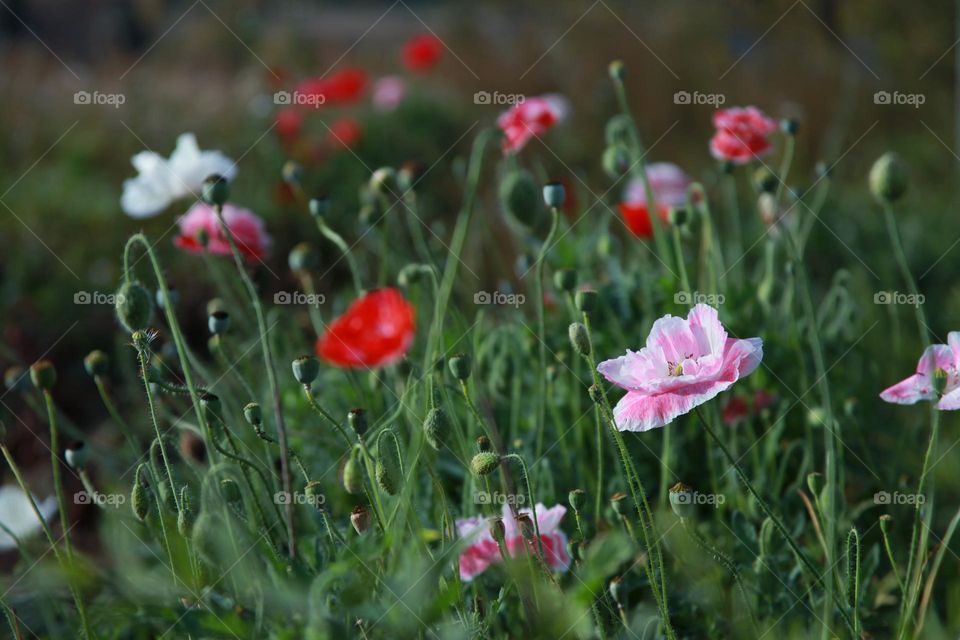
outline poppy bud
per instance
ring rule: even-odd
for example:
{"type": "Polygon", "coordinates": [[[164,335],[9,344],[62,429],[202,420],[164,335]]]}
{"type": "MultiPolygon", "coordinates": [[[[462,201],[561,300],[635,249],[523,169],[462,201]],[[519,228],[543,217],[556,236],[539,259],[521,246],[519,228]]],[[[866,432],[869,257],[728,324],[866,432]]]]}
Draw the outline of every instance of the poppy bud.
{"type": "Polygon", "coordinates": [[[490,533],[494,540],[500,545],[505,545],[505,526],[502,518],[498,516],[491,519],[490,526],[490,533]]]}
{"type": "Polygon", "coordinates": [[[808,410],[807,415],[807,423],[812,427],[822,427],[826,425],[827,417],[826,413],[822,407],[813,407],[808,410]]]}
{"type": "Polygon", "coordinates": [[[569,492],[568,497],[569,503],[574,512],[581,512],[586,505],[587,493],[581,489],[575,489],[569,492]]]}
{"type": "Polygon", "coordinates": [[[396,180],[399,187],[402,191],[409,191],[416,185],[426,172],[426,165],[420,161],[414,160],[409,160],[402,163],[396,174],[396,180]]]}
{"type": "Polygon", "coordinates": [[[574,290],[577,284],[577,272],[572,269],[562,269],[555,272],[553,276],[553,281],[556,288],[563,292],[569,292],[574,290]]]}
{"type": "Polygon", "coordinates": [[[181,488],[180,495],[180,501],[181,509],[178,515],[177,526],[181,535],[185,537],[189,536],[196,521],[196,515],[193,508],[187,486],[186,485],[181,488]]]}
{"type": "Polygon", "coordinates": [[[219,397],[209,392],[204,391],[199,394],[200,404],[205,413],[205,417],[210,421],[217,421],[221,420],[222,408],[219,397]]]}
{"type": "Polygon", "coordinates": [[[370,513],[364,506],[358,505],[352,510],[350,518],[351,524],[358,535],[363,535],[369,530],[371,521],[370,513]]]}
{"type": "Polygon", "coordinates": [[[42,360],[33,364],[30,368],[30,378],[35,387],[42,390],[49,390],[55,385],[57,378],[56,370],[53,364],[48,360],[42,360]]]}
{"type": "Polygon", "coordinates": [[[303,167],[298,163],[294,161],[286,161],[281,170],[281,175],[284,182],[291,185],[298,185],[301,181],[303,174],[303,167]]]}
{"type": "Polygon", "coordinates": [[[368,422],[363,408],[354,408],[349,411],[347,417],[349,425],[357,436],[358,440],[362,441],[368,429],[368,422]]]}
{"type": "Polygon", "coordinates": [[[876,200],[880,203],[892,203],[900,199],[906,191],[908,184],[908,180],[905,168],[899,156],[892,152],[887,152],[875,161],[870,171],[869,178],[870,189],[876,200]]]}
{"type": "Polygon", "coordinates": [[[373,172],[369,181],[369,186],[372,192],[381,195],[396,195],[397,191],[396,177],[396,173],[394,169],[389,167],[381,167],[373,172]]]}
{"type": "Polygon", "coordinates": [[[425,438],[430,445],[436,450],[440,450],[444,444],[449,431],[449,420],[445,412],[442,408],[437,407],[430,410],[427,415],[423,425],[425,438]]]}
{"type": "Polygon", "coordinates": [[[524,170],[509,172],[500,183],[499,194],[502,205],[507,212],[517,221],[527,227],[534,227],[540,218],[541,210],[540,197],[536,182],[531,174],[524,170]]]}
{"type": "Polygon", "coordinates": [[[614,602],[620,607],[622,607],[622,598],[623,580],[622,576],[617,576],[612,578],[608,586],[608,590],[614,602]]]}
{"type": "Polygon", "coordinates": [[[375,476],[380,487],[389,495],[396,495],[403,481],[403,475],[401,469],[401,464],[396,446],[391,443],[384,443],[381,436],[378,442],[377,458],[375,464],[375,476]]]}
{"type": "Polygon", "coordinates": [[[225,478],[221,480],[220,485],[221,494],[228,503],[236,503],[240,502],[242,498],[240,488],[236,481],[231,478],[225,478]]]}
{"type": "Polygon", "coordinates": [[[566,193],[564,185],[562,183],[554,181],[548,183],[543,186],[542,193],[545,204],[549,207],[554,208],[559,208],[563,206],[566,200],[566,193]]]}
{"type": "Polygon", "coordinates": [[[146,471],[147,467],[146,463],[142,463],[136,468],[134,483],[131,495],[131,503],[133,511],[137,518],[142,521],[146,519],[151,507],[152,496],[150,489],[147,485],[145,479],[146,471]]]}
{"type": "Polygon", "coordinates": [[[671,207],[668,213],[668,219],[671,225],[678,228],[685,226],[689,220],[689,212],[686,207],[671,207]]]}
{"type": "Polygon", "coordinates": [[[500,463],[500,457],[496,454],[489,451],[476,454],[473,458],[470,465],[472,472],[478,476],[485,476],[496,470],[500,463]]]}
{"type": "Polygon", "coordinates": [[[153,311],[153,304],[151,294],[136,280],[127,280],[121,286],[115,295],[115,309],[118,318],[125,329],[132,333],[146,328],[149,324],[153,311]]]}
{"type": "Polygon", "coordinates": [[[343,485],[345,490],[351,494],[357,494],[361,492],[363,488],[363,472],[359,463],[356,459],[355,453],[352,451],[348,458],[343,470],[343,485]]]}
{"type": "Polygon", "coordinates": [[[308,271],[317,267],[319,263],[320,259],[319,253],[311,243],[305,242],[301,242],[294,246],[288,257],[288,265],[292,271],[308,271]]]}
{"type": "Polygon", "coordinates": [[[398,274],[397,281],[401,287],[407,287],[419,281],[429,274],[429,267],[414,262],[403,267],[398,274]]]}
{"type": "MultiPolygon", "coordinates": [[[[176,306],[179,301],[179,291],[174,287],[168,285],[167,291],[172,306],[176,306]]],[[[157,307],[163,311],[165,308],[164,297],[162,289],[158,289],[155,293],[155,299],[157,307]]]]}
{"type": "Polygon", "coordinates": [[[215,174],[206,178],[202,185],[201,192],[201,196],[204,202],[211,205],[222,205],[229,199],[229,185],[226,179],[222,176],[215,174]]]}
{"type": "Polygon", "coordinates": [[[623,492],[619,492],[610,497],[610,502],[613,509],[616,514],[621,517],[627,517],[629,514],[629,502],[627,499],[627,494],[623,492]]]}
{"type": "Polygon", "coordinates": [[[778,182],[777,176],[767,167],[760,167],[753,172],[753,181],[757,189],[763,193],[773,193],[777,190],[778,182]]]}
{"type": "Polygon", "coordinates": [[[575,303],[578,310],[582,313],[591,314],[595,312],[598,307],[598,295],[596,291],[588,290],[580,290],[575,295],[575,303]]]}
{"type": "Polygon", "coordinates": [[[624,114],[616,114],[607,123],[605,129],[605,138],[607,146],[614,146],[618,145],[626,147],[627,143],[631,141],[631,122],[629,117],[624,114]]]}
{"type": "Polygon", "coordinates": [[[211,334],[218,336],[228,331],[231,324],[229,314],[225,311],[219,310],[212,313],[208,316],[208,328],[211,334]]]}
{"type": "Polygon", "coordinates": [[[669,489],[669,499],[671,507],[677,517],[684,519],[695,516],[696,510],[693,498],[694,492],[692,488],[679,481],[669,489]]]}
{"type": "Polygon", "coordinates": [[[313,356],[306,355],[296,358],[292,363],[292,369],[295,379],[300,383],[304,385],[309,385],[315,380],[319,373],[319,361],[313,356]]]}
{"type": "Polygon", "coordinates": [[[472,367],[472,362],[470,356],[463,354],[456,354],[449,359],[448,364],[450,370],[455,379],[461,381],[465,381],[470,378],[472,367]]]}
{"type": "Polygon", "coordinates": [[[89,458],[89,449],[83,441],[78,441],[66,447],[64,456],[67,463],[71,468],[78,469],[84,469],[89,458]]]}
{"type": "Polygon", "coordinates": [[[610,77],[615,81],[622,82],[625,77],[625,66],[623,61],[618,59],[609,63],[608,70],[610,77]]]}
{"type": "Polygon", "coordinates": [[[262,410],[260,404],[251,402],[246,405],[243,409],[244,418],[250,425],[256,428],[262,426],[262,410]]]}
{"type": "Polygon", "coordinates": [[[529,513],[524,512],[517,515],[517,524],[523,538],[529,542],[534,539],[535,529],[533,521],[529,513]]]}
{"type": "Polygon", "coordinates": [[[618,179],[625,175],[630,169],[633,162],[632,156],[626,146],[622,144],[612,144],[605,149],[602,156],[602,167],[607,176],[613,179],[618,179]]]}
{"type": "Polygon", "coordinates": [[[106,353],[100,350],[93,350],[84,359],[84,366],[88,374],[94,377],[103,376],[107,374],[109,370],[109,358],[106,353]]]}
{"type": "Polygon", "coordinates": [[[476,442],[477,448],[479,452],[487,452],[492,451],[492,446],[489,438],[485,435],[482,435],[476,438],[476,442]]]}
{"type": "Polygon", "coordinates": [[[310,214],[314,217],[320,218],[328,214],[330,206],[328,198],[324,196],[311,198],[308,203],[308,207],[310,214]]]}
{"type": "Polygon", "coordinates": [[[4,375],[4,383],[6,388],[10,391],[24,391],[29,383],[29,376],[26,370],[22,367],[14,365],[6,369],[4,375]]]}
{"type": "Polygon", "coordinates": [[[795,136],[799,130],[800,125],[798,120],[794,118],[785,118],[780,121],[780,127],[782,131],[786,134],[790,136],[795,136]]]}
{"type": "Polygon", "coordinates": [[[588,392],[589,396],[594,403],[599,404],[603,404],[603,395],[602,391],[598,386],[594,384],[588,388],[588,392]]]}
{"type": "Polygon", "coordinates": [[[589,356],[592,352],[590,337],[586,328],[582,323],[574,322],[569,325],[568,333],[571,344],[578,353],[583,356],[589,356]]]}

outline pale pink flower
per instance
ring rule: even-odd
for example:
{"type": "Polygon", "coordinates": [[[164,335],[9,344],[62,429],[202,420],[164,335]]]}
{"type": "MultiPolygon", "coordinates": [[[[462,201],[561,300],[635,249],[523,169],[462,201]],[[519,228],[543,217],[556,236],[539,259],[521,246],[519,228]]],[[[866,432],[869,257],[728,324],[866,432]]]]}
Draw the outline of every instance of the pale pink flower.
{"type": "Polygon", "coordinates": [[[555,94],[551,94],[543,96],[526,98],[499,115],[497,123],[504,134],[502,145],[504,154],[514,154],[518,152],[535,136],[540,136],[565,118],[569,110],[569,104],[565,97],[555,94]]]}
{"type": "Polygon", "coordinates": [[[744,164],[771,151],[772,145],[768,136],[777,129],[777,122],[755,107],[735,107],[714,112],[713,123],[717,131],[710,142],[711,153],[716,159],[729,161],[738,164],[744,164]]]}
{"type": "MultiPolygon", "coordinates": [[[[502,561],[498,546],[490,531],[491,519],[479,517],[456,520],[458,536],[471,544],[461,553],[459,562],[461,578],[465,581],[470,581],[483,572],[491,565],[502,561]]],[[[553,570],[563,572],[570,567],[570,559],[567,549],[567,536],[559,527],[561,520],[566,512],[566,508],[560,504],[548,509],[543,504],[537,503],[536,510],[544,561],[553,570]]],[[[504,525],[506,547],[511,558],[528,551],[528,545],[523,538],[509,505],[504,504],[502,519],[504,525]]],[[[532,514],[531,509],[518,509],[519,514],[532,514]]]]}
{"type": "Polygon", "coordinates": [[[898,404],[913,404],[922,400],[938,400],[934,379],[936,370],[941,369],[946,375],[946,385],[942,395],[936,405],[938,410],[953,410],[960,409],[960,332],[955,331],[948,334],[948,345],[936,344],[926,348],[917,365],[916,373],[883,391],[879,396],[886,402],[898,404]]]}
{"type": "Polygon", "coordinates": [[[730,338],[718,318],[717,310],[705,304],[697,304],[689,313],[686,319],[667,315],[655,321],[645,347],[638,352],[628,350],[626,355],[599,363],[597,370],[609,380],[628,391],[613,410],[616,424],[620,431],[644,431],[661,427],[714,397],[757,368],[762,358],[762,340],[758,338],[739,339],[730,338]]]}
{"type": "MultiPolygon", "coordinates": [[[[207,251],[219,255],[231,255],[231,248],[227,237],[223,234],[214,207],[203,202],[198,202],[185,214],[178,219],[180,233],[174,240],[176,246],[192,252],[201,253],[205,250],[200,240],[201,232],[207,235],[207,251]]],[[[227,203],[223,205],[223,219],[233,235],[239,251],[249,259],[263,259],[272,240],[265,230],[263,220],[251,211],[227,203]]]]}
{"type": "Polygon", "coordinates": [[[389,112],[395,110],[402,102],[406,96],[407,90],[406,82],[399,76],[392,75],[380,78],[375,83],[372,94],[372,101],[375,108],[382,112],[389,112]]]}
{"type": "MultiPolygon", "coordinates": [[[[687,191],[692,183],[691,178],[677,165],[667,162],[657,162],[646,165],[646,171],[657,206],[665,208],[676,207],[686,204],[687,200],[687,191]]],[[[631,179],[624,191],[623,202],[633,205],[647,205],[646,193],[642,179],[636,177],[631,179]]]]}

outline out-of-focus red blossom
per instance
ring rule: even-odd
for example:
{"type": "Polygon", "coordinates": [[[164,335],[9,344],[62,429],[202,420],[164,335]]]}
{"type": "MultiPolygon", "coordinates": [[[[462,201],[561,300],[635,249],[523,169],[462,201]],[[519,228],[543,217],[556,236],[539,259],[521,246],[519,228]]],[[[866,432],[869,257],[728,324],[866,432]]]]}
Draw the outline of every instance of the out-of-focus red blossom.
{"type": "MultiPolygon", "coordinates": [[[[656,210],[663,224],[668,224],[669,208],[684,205],[687,200],[687,190],[691,183],[689,176],[679,167],[671,163],[650,163],[646,168],[647,174],[656,204],[656,210]]],[[[629,182],[624,192],[624,198],[619,208],[624,220],[631,232],[639,238],[646,239],[652,237],[653,230],[650,218],[645,188],[641,179],[635,178],[629,182]]]]}
{"type": "Polygon", "coordinates": [[[303,116],[297,108],[291,107],[287,107],[277,111],[275,118],[275,124],[274,129],[280,137],[289,140],[298,137],[301,131],[303,122],[303,116]]]}
{"type": "Polygon", "coordinates": [[[722,419],[725,424],[730,425],[750,415],[757,415],[763,410],[773,405],[776,401],[776,396],[762,389],[755,392],[753,397],[750,401],[745,396],[736,395],[731,398],[722,411],[722,419]]]}
{"type": "Polygon", "coordinates": [[[297,86],[295,90],[299,93],[312,96],[323,96],[322,104],[336,106],[355,102],[361,98],[368,83],[368,77],[364,70],[354,67],[349,67],[327,76],[303,79],[297,86]]]}
{"type": "MultiPolygon", "coordinates": [[[[231,249],[228,238],[223,234],[214,208],[203,202],[198,202],[185,214],[178,219],[180,233],[174,240],[175,245],[182,249],[196,253],[201,253],[205,250],[215,255],[231,255],[231,249]],[[207,235],[207,245],[206,250],[198,239],[201,232],[207,235]]],[[[223,215],[224,221],[234,237],[239,251],[249,260],[256,260],[264,257],[271,242],[270,236],[266,233],[262,219],[251,211],[227,203],[223,205],[223,215]]]]}
{"type": "Polygon", "coordinates": [[[371,291],[351,304],[345,313],[332,322],[325,333],[317,341],[316,350],[319,356],[333,365],[344,368],[374,368],[393,364],[406,354],[413,342],[415,333],[414,308],[395,288],[385,288],[371,291]]]}
{"type": "Polygon", "coordinates": [[[442,41],[433,34],[421,34],[410,39],[402,46],[402,59],[405,66],[410,70],[416,72],[424,72],[434,67],[442,57],[444,49],[442,41]]]}
{"type": "Polygon", "coordinates": [[[361,126],[354,118],[344,117],[338,119],[331,124],[328,134],[328,140],[331,145],[339,147],[351,148],[359,141],[362,135],[362,130],[361,126]]]}
{"type": "Polygon", "coordinates": [[[750,106],[745,108],[737,107],[715,112],[713,116],[713,125],[717,130],[710,143],[711,154],[717,159],[732,162],[736,164],[744,164],[757,157],[763,156],[773,148],[768,136],[777,129],[777,122],[767,116],[757,108],[750,106]]]}
{"type": "Polygon", "coordinates": [[[514,154],[520,151],[532,137],[543,135],[564,118],[569,110],[569,105],[564,97],[557,95],[548,95],[539,97],[529,97],[500,114],[496,123],[504,134],[502,146],[505,155],[514,154]]]}

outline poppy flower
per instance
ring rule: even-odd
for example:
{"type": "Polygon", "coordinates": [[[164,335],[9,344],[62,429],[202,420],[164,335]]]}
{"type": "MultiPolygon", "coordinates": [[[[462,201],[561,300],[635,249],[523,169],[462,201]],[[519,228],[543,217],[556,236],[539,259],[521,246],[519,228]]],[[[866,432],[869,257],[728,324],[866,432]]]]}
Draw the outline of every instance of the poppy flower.
{"type": "Polygon", "coordinates": [[[960,409],[960,332],[955,331],[948,334],[948,345],[937,344],[927,347],[920,359],[914,374],[883,391],[879,396],[886,402],[897,404],[914,404],[921,400],[937,401],[936,408],[940,410],[953,410],[960,409]],[[946,374],[945,386],[941,394],[936,390],[935,376],[938,369],[946,374]]]}
{"type": "Polygon", "coordinates": [[[359,123],[355,119],[347,117],[343,117],[338,119],[331,124],[328,134],[328,141],[332,146],[350,148],[354,146],[360,139],[362,135],[362,129],[359,123]]]}
{"type": "MultiPolygon", "coordinates": [[[[27,495],[16,485],[2,485],[0,489],[0,522],[3,526],[0,530],[0,551],[6,551],[17,548],[17,543],[10,533],[20,539],[24,539],[40,532],[42,525],[34,512],[27,495]]],[[[55,496],[50,496],[44,500],[34,500],[42,517],[49,523],[57,511],[57,501],[55,496]]]]}
{"type": "Polygon", "coordinates": [[[730,338],[718,318],[717,310],[705,304],[699,304],[691,309],[686,319],[667,315],[658,319],[654,324],[644,347],[638,352],[627,350],[626,355],[599,363],[597,370],[611,382],[628,391],[613,410],[617,429],[623,431],[646,431],[663,426],[711,399],[757,368],[762,360],[762,342],[760,338],[738,339],[730,338]]]}
{"type": "Polygon", "coordinates": [[[713,125],[717,130],[710,143],[711,154],[717,159],[742,164],[766,154],[773,148],[768,136],[777,129],[777,122],[764,114],[757,108],[751,106],[746,108],[736,107],[715,112],[713,116],[713,125]]]}
{"type": "Polygon", "coordinates": [[[555,94],[538,97],[530,97],[519,102],[506,111],[500,114],[496,122],[505,135],[502,144],[505,155],[514,154],[520,151],[532,137],[545,134],[553,126],[564,119],[569,110],[569,105],[566,99],[555,94]]]}
{"type": "Polygon", "coordinates": [[[421,72],[428,70],[436,65],[442,57],[444,49],[442,41],[433,34],[422,34],[409,39],[402,47],[402,57],[403,63],[410,71],[421,72]]]}
{"type": "MultiPolygon", "coordinates": [[[[668,214],[671,207],[681,206],[687,202],[687,191],[692,181],[681,168],[671,163],[664,162],[647,164],[646,171],[656,204],[656,210],[664,225],[668,223],[668,214]]],[[[635,178],[628,183],[624,193],[624,198],[619,207],[622,216],[631,232],[638,237],[646,239],[652,237],[652,228],[644,185],[641,179],[635,178]]]]}
{"type": "Polygon", "coordinates": [[[406,95],[407,90],[405,81],[398,76],[391,75],[383,77],[377,80],[374,86],[372,94],[372,103],[377,110],[383,112],[389,112],[395,110],[402,102],[406,95]]]}
{"type": "Polygon", "coordinates": [[[303,122],[303,116],[297,108],[289,107],[277,111],[275,115],[275,124],[274,129],[281,138],[288,140],[296,138],[300,133],[303,122]]]}
{"type": "Polygon", "coordinates": [[[158,214],[176,200],[192,195],[198,197],[204,180],[215,173],[231,181],[236,174],[236,164],[219,151],[203,151],[199,148],[196,137],[191,132],[178,136],[176,147],[168,160],[153,151],[143,151],[132,157],[131,162],[138,172],[138,176],[124,181],[120,207],[128,215],[135,218],[147,218],[158,214]]]}
{"type": "MultiPolygon", "coordinates": [[[[214,207],[203,202],[198,202],[179,219],[180,234],[174,240],[175,245],[190,252],[199,253],[206,251],[216,255],[232,255],[229,241],[222,231],[214,207]],[[206,235],[206,248],[202,243],[200,238],[206,235]]],[[[223,205],[223,217],[235,240],[238,250],[249,260],[263,259],[271,242],[270,236],[266,233],[262,219],[251,211],[228,203],[223,205]]]]}
{"type": "MultiPolygon", "coordinates": [[[[461,554],[459,560],[460,576],[465,581],[470,581],[482,573],[491,565],[503,561],[498,546],[490,530],[491,523],[489,518],[474,517],[456,520],[456,527],[460,538],[471,543],[461,554]]],[[[536,506],[537,519],[544,560],[549,567],[555,571],[564,572],[570,567],[570,559],[567,549],[567,536],[559,527],[561,521],[566,512],[566,508],[560,504],[548,509],[539,502],[536,506]]],[[[504,504],[502,510],[502,518],[505,534],[505,545],[511,558],[527,552],[529,547],[522,535],[509,505],[504,504]]],[[[518,513],[530,515],[532,509],[520,509],[518,513]]]]}
{"type": "Polygon", "coordinates": [[[371,291],[351,304],[346,312],[333,321],[325,332],[318,340],[316,347],[318,355],[331,364],[345,368],[370,368],[386,366],[395,363],[406,354],[413,342],[415,333],[414,307],[406,301],[398,290],[393,288],[386,288],[371,291]]]}

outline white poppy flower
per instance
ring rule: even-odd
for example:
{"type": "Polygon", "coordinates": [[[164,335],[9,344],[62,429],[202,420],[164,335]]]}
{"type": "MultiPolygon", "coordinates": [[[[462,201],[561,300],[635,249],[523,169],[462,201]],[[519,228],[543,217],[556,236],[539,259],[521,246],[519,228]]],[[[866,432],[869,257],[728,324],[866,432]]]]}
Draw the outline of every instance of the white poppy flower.
{"type": "Polygon", "coordinates": [[[135,218],[146,218],[160,213],[175,200],[191,195],[198,197],[204,180],[210,175],[218,174],[231,181],[236,174],[235,163],[219,151],[202,151],[199,147],[195,136],[191,132],[179,135],[176,147],[168,160],[153,151],[143,151],[132,157],[131,162],[138,172],[138,176],[124,181],[121,207],[126,214],[135,218]]]}
{"type": "MultiPolygon", "coordinates": [[[[18,538],[22,539],[33,535],[41,530],[41,524],[33,510],[25,493],[17,485],[5,485],[0,487],[0,523],[18,538]]],[[[49,496],[46,500],[37,501],[38,509],[45,520],[50,521],[53,517],[57,510],[57,502],[55,496],[49,496]]],[[[0,528],[0,551],[5,551],[16,548],[16,542],[7,532],[4,528],[0,528]]]]}

